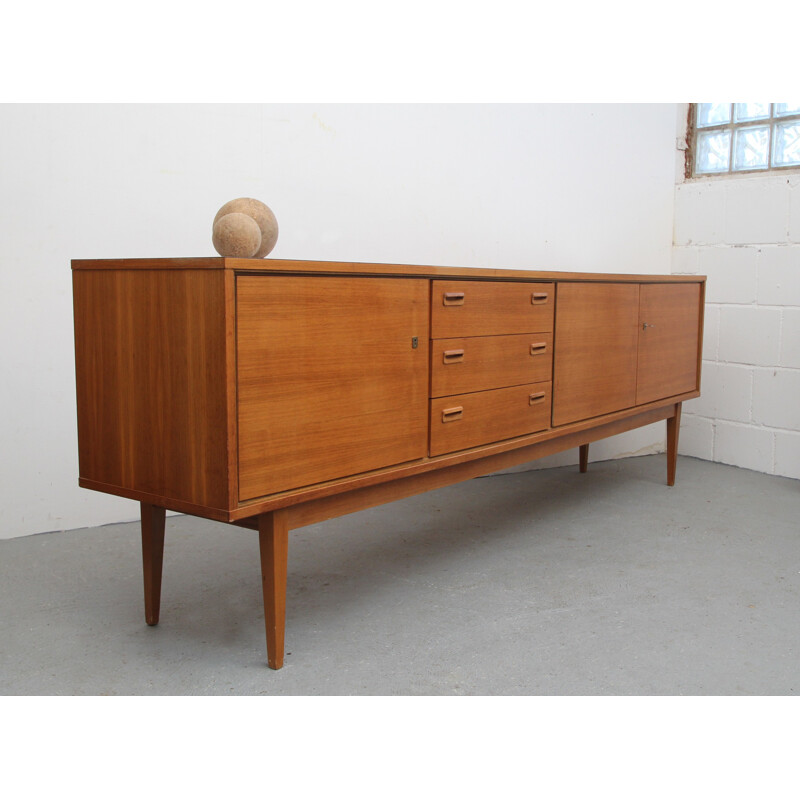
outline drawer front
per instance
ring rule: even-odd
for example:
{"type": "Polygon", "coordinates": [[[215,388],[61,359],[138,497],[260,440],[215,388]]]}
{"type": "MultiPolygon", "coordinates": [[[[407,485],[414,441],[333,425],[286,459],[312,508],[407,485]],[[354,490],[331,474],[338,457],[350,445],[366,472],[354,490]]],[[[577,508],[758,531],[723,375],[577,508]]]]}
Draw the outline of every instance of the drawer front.
{"type": "Polygon", "coordinates": [[[555,291],[553,283],[493,282],[454,280],[433,280],[432,285],[431,334],[433,339],[538,332],[551,332],[553,327],[555,291]]]}
{"type": "Polygon", "coordinates": [[[552,333],[535,334],[508,335],[434,340],[431,344],[431,396],[436,397],[465,393],[552,380],[552,333]]]}
{"type": "Polygon", "coordinates": [[[551,406],[551,382],[543,382],[520,386],[432,399],[430,425],[430,455],[434,456],[527,434],[546,429],[549,425],[551,406]]]}

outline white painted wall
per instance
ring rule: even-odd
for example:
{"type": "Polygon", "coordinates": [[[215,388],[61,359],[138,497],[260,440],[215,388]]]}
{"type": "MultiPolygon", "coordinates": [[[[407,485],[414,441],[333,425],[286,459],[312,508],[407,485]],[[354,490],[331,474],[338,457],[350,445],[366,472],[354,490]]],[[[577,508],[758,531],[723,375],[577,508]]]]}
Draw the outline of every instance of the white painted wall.
{"type": "MultiPolygon", "coordinates": [[[[800,478],[800,172],[679,180],[675,192],[674,273],[708,274],[703,362],[702,397],[685,404],[679,448],[681,453],[771,474],[800,478]]],[[[686,132],[684,112],[680,136],[686,132]]]]}
{"type": "MultiPolygon", "coordinates": [[[[653,273],[670,271],[674,190],[675,105],[247,105],[0,105],[0,202],[1,314],[4,380],[0,390],[2,453],[0,457],[0,538],[135,519],[139,506],[132,502],[77,488],[77,470],[70,265],[71,258],[213,256],[209,226],[219,205],[237,196],[254,196],[274,208],[281,229],[273,257],[399,262],[450,265],[653,273]]],[[[662,448],[662,426],[625,435],[593,449],[594,458],[662,448]]]]}

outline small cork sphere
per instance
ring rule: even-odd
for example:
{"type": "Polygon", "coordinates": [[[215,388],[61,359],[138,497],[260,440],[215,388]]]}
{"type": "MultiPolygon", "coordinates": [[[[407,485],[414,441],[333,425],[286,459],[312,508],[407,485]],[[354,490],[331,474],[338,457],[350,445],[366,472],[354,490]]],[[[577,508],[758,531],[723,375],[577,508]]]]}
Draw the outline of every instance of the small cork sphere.
{"type": "Polygon", "coordinates": [[[214,218],[212,239],[215,248],[220,255],[235,257],[249,257],[262,258],[272,251],[278,238],[278,224],[274,214],[268,206],[254,198],[237,198],[226,203],[221,207],[214,218]],[[259,242],[251,254],[243,255],[239,251],[249,245],[253,237],[252,227],[241,221],[243,216],[254,222],[259,234],[259,242]],[[220,235],[216,234],[218,226],[230,216],[236,219],[226,221],[225,225],[220,227],[220,235]],[[235,248],[238,252],[231,252],[229,248],[235,248]]]}
{"type": "Polygon", "coordinates": [[[254,256],[261,247],[262,243],[261,231],[255,220],[246,214],[234,212],[222,216],[214,222],[212,234],[212,241],[215,248],[220,255],[231,257],[249,258],[254,256]]]}

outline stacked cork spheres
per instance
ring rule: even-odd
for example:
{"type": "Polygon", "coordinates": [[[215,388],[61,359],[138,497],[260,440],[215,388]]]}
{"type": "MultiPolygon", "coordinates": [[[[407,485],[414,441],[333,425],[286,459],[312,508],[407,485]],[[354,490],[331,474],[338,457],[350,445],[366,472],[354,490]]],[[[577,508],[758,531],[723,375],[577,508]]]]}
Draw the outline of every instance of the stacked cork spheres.
{"type": "Polygon", "coordinates": [[[278,237],[278,225],[275,215],[267,205],[253,198],[238,198],[225,203],[218,211],[213,221],[212,240],[215,249],[221,256],[247,258],[263,258],[273,250],[278,237]]]}

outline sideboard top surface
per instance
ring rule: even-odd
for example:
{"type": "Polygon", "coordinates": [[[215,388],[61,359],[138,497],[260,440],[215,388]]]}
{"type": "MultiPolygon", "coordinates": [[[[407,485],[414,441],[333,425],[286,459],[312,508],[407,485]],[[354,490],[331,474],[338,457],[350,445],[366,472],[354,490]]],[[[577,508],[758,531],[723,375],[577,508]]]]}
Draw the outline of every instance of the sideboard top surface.
{"type": "Polygon", "coordinates": [[[674,282],[679,283],[706,281],[703,275],[670,275],[591,273],[544,270],[532,270],[434,266],[378,263],[338,262],[276,259],[251,259],[216,257],[195,258],[82,259],[76,259],[71,262],[72,270],[156,270],[201,269],[269,274],[277,273],[371,275],[413,277],[513,280],[539,280],[656,283],[674,282]]]}

